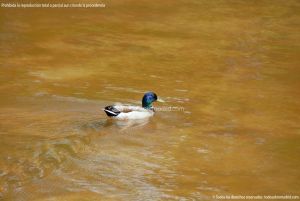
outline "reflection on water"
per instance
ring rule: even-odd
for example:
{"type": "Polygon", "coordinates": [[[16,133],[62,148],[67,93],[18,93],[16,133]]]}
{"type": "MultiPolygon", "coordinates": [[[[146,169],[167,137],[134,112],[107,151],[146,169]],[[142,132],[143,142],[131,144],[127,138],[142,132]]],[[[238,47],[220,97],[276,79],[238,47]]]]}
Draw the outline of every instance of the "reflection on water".
{"type": "Polygon", "coordinates": [[[121,2],[112,1],[103,9],[1,9],[0,32],[1,65],[0,84],[1,97],[0,102],[0,199],[9,200],[213,200],[213,195],[299,195],[299,162],[298,158],[300,138],[299,115],[300,110],[299,75],[299,1],[275,2],[188,1],[143,2],[133,0],[121,2]],[[116,102],[139,105],[144,92],[150,90],[156,92],[164,102],[154,104],[159,107],[178,107],[184,110],[157,111],[154,117],[146,121],[125,122],[108,120],[102,108],[107,105],[116,102]]]}

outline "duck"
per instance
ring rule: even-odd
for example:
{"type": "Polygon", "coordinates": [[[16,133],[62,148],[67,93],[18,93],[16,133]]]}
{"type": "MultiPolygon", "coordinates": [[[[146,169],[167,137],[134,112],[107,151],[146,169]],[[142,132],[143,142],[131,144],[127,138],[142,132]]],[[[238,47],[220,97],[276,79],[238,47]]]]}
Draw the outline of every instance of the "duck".
{"type": "Polygon", "coordinates": [[[142,106],[121,105],[110,105],[105,107],[104,110],[108,117],[119,120],[132,120],[147,119],[153,116],[155,112],[154,107],[153,109],[152,103],[158,100],[158,99],[157,95],[153,92],[148,92],[146,93],[145,93],[142,99],[142,106]]]}

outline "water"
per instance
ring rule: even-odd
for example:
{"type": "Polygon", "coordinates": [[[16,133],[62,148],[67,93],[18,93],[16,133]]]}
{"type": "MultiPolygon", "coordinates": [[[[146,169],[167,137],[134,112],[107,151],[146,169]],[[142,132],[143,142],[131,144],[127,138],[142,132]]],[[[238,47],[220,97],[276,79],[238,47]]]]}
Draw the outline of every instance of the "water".
{"type": "Polygon", "coordinates": [[[299,1],[124,1],[106,2],[106,8],[82,9],[1,9],[0,32],[1,63],[0,86],[1,97],[0,102],[0,197],[6,200],[213,200],[213,195],[299,195],[300,112],[299,25],[299,1]],[[102,109],[106,105],[118,102],[138,105],[144,92],[150,90],[156,92],[165,103],[154,103],[158,107],[178,107],[184,110],[170,111],[159,111],[150,121],[138,122],[115,122],[108,120],[102,109]]]}

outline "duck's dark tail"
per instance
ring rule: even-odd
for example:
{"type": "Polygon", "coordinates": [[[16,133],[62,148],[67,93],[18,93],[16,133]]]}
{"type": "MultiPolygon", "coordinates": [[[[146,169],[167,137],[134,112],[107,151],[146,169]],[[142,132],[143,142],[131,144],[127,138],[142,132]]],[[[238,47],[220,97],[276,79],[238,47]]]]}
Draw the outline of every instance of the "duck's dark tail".
{"type": "Polygon", "coordinates": [[[106,106],[104,110],[106,114],[110,117],[113,117],[119,115],[121,112],[113,106],[106,106]]]}

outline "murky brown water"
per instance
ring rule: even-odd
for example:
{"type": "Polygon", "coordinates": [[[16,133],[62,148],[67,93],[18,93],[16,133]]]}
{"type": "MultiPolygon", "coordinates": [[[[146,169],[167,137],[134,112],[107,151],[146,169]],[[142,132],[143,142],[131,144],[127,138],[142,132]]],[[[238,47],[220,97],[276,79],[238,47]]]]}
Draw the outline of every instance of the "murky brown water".
{"type": "Polygon", "coordinates": [[[300,1],[142,1],[106,1],[106,8],[88,9],[1,9],[0,34],[1,61],[0,88],[1,95],[0,104],[0,199],[13,200],[213,200],[212,195],[300,195],[300,160],[300,70],[299,65],[300,1]],[[143,93],[149,90],[156,92],[166,103],[156,103],[156,106],[184,107],[184,111],[159,111],[149,122],[119,123],[108,121],[102,109],[105,105],[117,102],[139,104],[143,93]]]}

